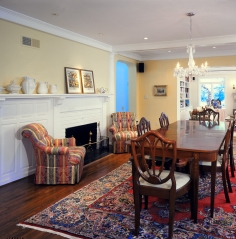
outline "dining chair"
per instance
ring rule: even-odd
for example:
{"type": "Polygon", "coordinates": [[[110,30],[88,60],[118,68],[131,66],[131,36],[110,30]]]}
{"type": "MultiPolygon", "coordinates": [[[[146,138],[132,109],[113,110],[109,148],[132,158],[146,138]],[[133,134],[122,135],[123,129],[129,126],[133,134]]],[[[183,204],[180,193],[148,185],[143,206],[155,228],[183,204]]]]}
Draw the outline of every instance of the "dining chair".
{"type": "MultiPolygon", "coordinates": [[[[188,174],[189,170],[189,160],[191,159],[185,158],[178,158],[176,162],[176,170],[179,171],[181,167],[185,172],[187,172],[188,174]]],[[[167,115],[163,112],[162,112],[160,116],[159,121],[161,128],[163,128],[168,127],[169,123],[169,120],[167,115]]]]}
{"type": "Polygon", "coordinates": [[[131,139],[132,165],[133,187],[134,195],[135,217],[135,235],[139,235],[140,219],[140,213],[142,206],[142,196],[151,196],[169,200],[169,228],[168,230],[169,238],[173,238],[173,230],[175,207],[175,203],[176,199],[189,192],[190,201],[191,217],[193,217],[192,182],[189,174],[181,173],[175,171],[176,156],[177,154],[176,145],[176,141],[165,138],[162,134],[155,130],[151,130],[135,139],[131,139]],[[162,163],[158,168],[155,163],[156,150],[158,146],[162,153],[162,163]],[[152,166],[150,169],[146,163],[145,152],[148,149],[152,159],[152,166]],[[169,170],[165,170],[164,167],[165,160],[167,156],[172,158],[172,164],[169,170]]]}
{"type": "MultiPolygon", "coordinates": [[[[232,177],[235,177],[234,171],[235,171],[234,157],[233,153],[234,143],[233,145],[234,135],[234,131],[236,122],[236,118],[234,116],[234,120],[233,118],[230,131],[230,135],[229,150],[228,148],[229,152],[229,162],[231,174],[232,177]]],[[[224,151],[224,147],[221,147],[219,151],[219,155],[222,155],[224,151]]]]}
{"type": "Polygon", "coordinates": [[[166,127],[169,125],[169,120],[167,115],[163,112],[162,112],[160,116],[159,121],[161,128],[166,127]]]}
{"type": "Polygon", "coordinates": [[[152,130],[151,129],[151,126],[150,121],[149,121],[144,117],[143,116],[140,120],[140,121],[137,125],[138,136],[140,136],[147,132],[148,131],[152,130]]]}
{"type": "Polygon", "coordinates": [[[210,108],[208,108],[200,112],[199,113],[199,122],[205,122],[207,121],[211,123],[211,124],[208,125],[213,125],[215,121],[216,122],[219,124],[219,118],[220,120],[219,112],[217,112],[210,108]]]}
{"type": "MultiPolygon", "coordinates": [[[[139,124],[137,124],[138,137],[139,136],[140,136],[147,132],[151,130],[151,126],[150,121],[149,121],[144,117],[143,116],[140,120],[139,124]]],[[[164,166],[165,166],[165,169],[169,169],[171,164],[172,159],[170,158],[166,158],[164,166]]],[[[151,166],[151,156],[147,154],[146,153],[145,157],[149,166],[150,168],[151,166]]],[[[156,165],[161,165],[162,161],[161,157],[155,157],[156,165]]]]}
{"type": "MultiPolygon", "coordinates": [[[[220,148],[224,147],[223,148],[223,152],[221,155],[220,151],[216,161],[216,167],[212,168],[212,162],[210,162],[200,161],[199,166],[200,164],[199,168],[200,172],[212,172],[212,169],[215,176],[216,172],[221,172],[222,174],[222,179],[226,201],[228,203],[230,203],[230,200],[228,192],[232,192],[231,182],[230,182],[228,166],[229,150],[230,139],[231,133],[231,127],[232,121],[230,121],[228,127],[226,134],[221,144],[220,148]],[[228,184],[228,189],[227,187],[228,184]]],[[[213,192],[212,188],[216,186],[215,185],[211,185],[211,196],[212,198],[215,196],[212,192],[213,192]]],[[[214,207],[214,205],[210,205],[212,206],[213,209],[214,207]]]]}

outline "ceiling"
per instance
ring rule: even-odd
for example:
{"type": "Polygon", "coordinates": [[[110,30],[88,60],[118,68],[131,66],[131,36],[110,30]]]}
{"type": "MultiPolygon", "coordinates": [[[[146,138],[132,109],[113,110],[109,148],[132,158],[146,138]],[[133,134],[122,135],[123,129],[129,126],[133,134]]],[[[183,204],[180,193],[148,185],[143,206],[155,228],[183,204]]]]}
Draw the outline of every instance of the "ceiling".
{"type": "Polygon", "coordinates": [[[194,57],[220,56],[227,55],[236,55],[236,0],[65,0],[0,0],[0,18],[10,20],[3,15],[4,10],[11,10],[11,14],[15,12],[22,14],[21,17],[33,18],[84,37],[89,42],[93,41],[110,47],[111,51],[128,56],[141,61],[146,60],[184,58],[189,58],[185,48],[190,41],[190,18],[185,14],[192,11],[196,14],[192,18],[192,34],[193,42],[196,46],[196,51],[194,57]],[[144,37],[149,38],[144,41],[144,37]]]}

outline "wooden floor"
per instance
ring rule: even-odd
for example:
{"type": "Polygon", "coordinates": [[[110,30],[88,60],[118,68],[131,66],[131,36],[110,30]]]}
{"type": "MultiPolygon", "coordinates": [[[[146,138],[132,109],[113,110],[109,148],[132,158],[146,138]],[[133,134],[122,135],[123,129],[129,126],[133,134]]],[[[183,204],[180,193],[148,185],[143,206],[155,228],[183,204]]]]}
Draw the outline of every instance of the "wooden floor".
{"type": "Polygon", "coordinates": [[[37,213],[73,192],[83,187],[93,181],[105,175],[129,160],[130,154],[112,154],[85,166],[84,169],[81,181],[75,185],[57,185],[53,186],[41,185],[35,185],[33,175],[0,187],[0,239],[52,239],[65,238],[58,235],[56,235],[31,229],[24,229],[19,226],[15,226],[19,223],[22,222],[37,213]]]}

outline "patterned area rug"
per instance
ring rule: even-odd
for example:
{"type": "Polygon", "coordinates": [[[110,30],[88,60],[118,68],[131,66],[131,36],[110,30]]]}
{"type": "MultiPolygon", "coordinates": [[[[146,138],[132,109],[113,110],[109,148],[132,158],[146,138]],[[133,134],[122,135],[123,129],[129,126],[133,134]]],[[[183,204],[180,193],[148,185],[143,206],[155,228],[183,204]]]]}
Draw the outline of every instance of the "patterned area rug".
{"type": "MultiPolygon", "coordinates": [[[[136,238],[133,233],[134,229],[134,210],[131,171],[131,164],[128,162],[100,179],[93,182],[81,189],[75,192],[18,225],[25,227],[48,232],[70,238],[81,238],[85,239],[92,238],[104,239],[102,238],[118,239],[147,238],[145,239],[163,238],[167,238],[168,232],[168,206],[167,202],[156,198],[149,198],[148,210],[142,210],[141,215],[140,235],[136,238]]],[[[209,217],[210,193],[210,178],[208,174],[200,178],[198,223],[194,224],[190,219],[189,202],[186,195],[176,201],[176,210],[174,228],[174,238],[210,239],[215,238],[236,238],[236,179],[232,177],[233,194],[230,194],[231,204],[225,203],[224,193],[222,191],[222,183],[220,174],[217,174],[217,182],[215,204],[215,215],[213,219],[209,217]]]]}

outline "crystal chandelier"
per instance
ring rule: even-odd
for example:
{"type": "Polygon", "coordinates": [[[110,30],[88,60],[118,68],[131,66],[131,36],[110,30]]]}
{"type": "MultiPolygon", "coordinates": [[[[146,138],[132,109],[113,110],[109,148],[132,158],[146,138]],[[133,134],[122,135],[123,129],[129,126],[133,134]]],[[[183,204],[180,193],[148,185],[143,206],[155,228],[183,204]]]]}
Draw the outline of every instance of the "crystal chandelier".
{"type": "Polygon", "coordinates": [[[192,19],[191,17],[195,15],[193,12],[191,12],[186,14],[186,15],[190,17],[190,43],[187,47],[187,53],[189,53],[189,55],[188,68],[184,68],[180,66],[179,61],[177,64],[175,69],[174,70],[174,76],[177,77],[181,78],[183,77],[187,77],[192,76],[190,77],[197,76],[203,76],[207,74],[208,74],[209,70],[206,61],[204,65],[202,64],[200,68],[197,66],[195,66],[195,62],[193,58],[193,54],[195,51],[195,45],[192,44],[192,19]]]}

